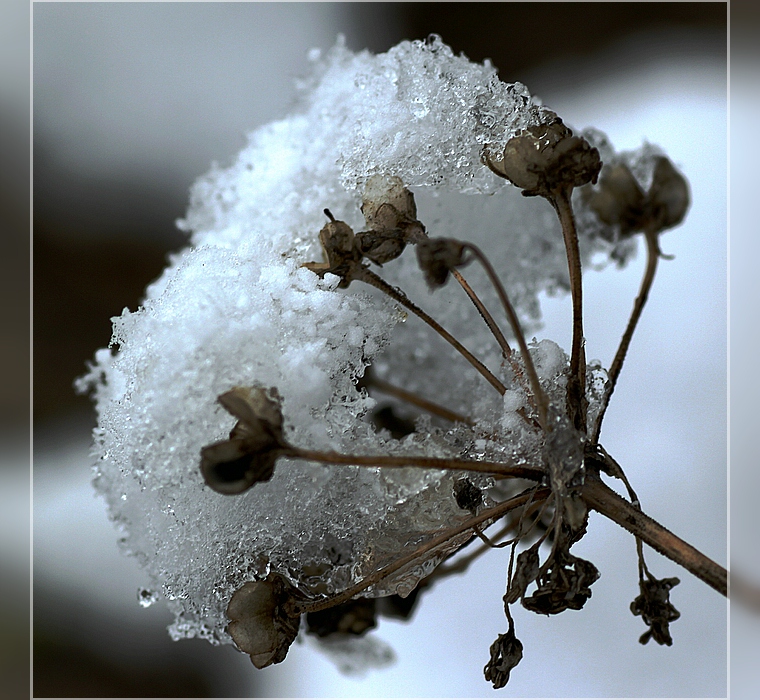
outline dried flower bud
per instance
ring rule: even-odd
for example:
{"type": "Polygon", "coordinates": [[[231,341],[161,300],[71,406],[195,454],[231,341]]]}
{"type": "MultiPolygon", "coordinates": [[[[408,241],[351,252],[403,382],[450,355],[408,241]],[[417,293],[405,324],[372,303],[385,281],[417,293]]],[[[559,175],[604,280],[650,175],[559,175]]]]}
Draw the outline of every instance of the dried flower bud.
{"type": "Polygon", "coordinates": [[[232,597],[225,612],[231,621],[226,629],[239,649],[249,654],[252,662],[259,669],[283,661],[291,644],[297,636],[301,615],[290,615],[287,610],[297,591],[287,581],[278,574],[272,573],[263,581],[246,582],[232,597]]]}
{"type": "Polygon", "coordinates": [[[538,587],[534,594],[521,600],[523,607],[534,612],[547,615],[560,613],[567,609],[580,610],[591,596],[590,586],[599,578],[599,572],[593,563],[574,556],[559,549],[545,572],[537,579],[538,587]]]}
{"type": "Polygon", "coordinates": [[[376,599],[358,598],[336,606],[315,612],[307,613],[306,617],[307,627],[307,633],[315,635],[321,638],[336,634],[345,634],[360,636],[377,625],[376,616],[376,599]]]}
{"type": "Polygon", "coordinates": [[[523,645],[515,635],[513,625],[510,620],[510,630],[505,634],[500,634],[490,648],[490,660],[484,668],[485,679],[493,683],[493,689],[501,689],[507,684],[512,669],[518,665],[523,655],[523,645]]]}
{"type": "Polygon", "coordinates": [[[651,577],[646,580],[640,580],[640,595],[632,602],[630,607],[632,612],[635,616],[640,616],[650,629],[640,637],[639,642],[645,645],[652,637],[658,644],[670,646],[673,641],[669,631],[669,623],[675,621],[680,617],[680,612],[669,602],[669,591],[681,581],[675,577],[659,580],[651,577]]]}
{"type": "Polygon", "coordinates": [[[495,161],[486,155],[485,162],[494,173],[507,179],[522,190],[522,195],[551,197],[557,191],[580,186],[596,181],[602,165],[598,150],[590,145],[584,138],[577,136],[556,116],[551,122],[529,127],[508,141],[501,160],[495,161]]]}
{"type": "Polygon", "coordinates": [[[536,578],[540,570],[539,561],[538,544],[520,553],[517,558],[515,571],[504,598],[505,605],[513,604],[519,599],[524,597],[527,588],[536,578]]]}
{"type": "Polygon", "coordinates": [[[424,274],[426,281],[431,289],[445,285],[451,269],[464,265],[467,261],[464,257],[465,247],[463,243],[454,239],[438,238],[429,238],[417,244],[416,248],[418,263],[424,274]]]}
{"type": "Polygon", "coordinates": [[[327,262],[319,263],[315,262],[305,263],[303,266],[322,277],[327,273],[335,274],[342,279],[338,286],[345,289],[354,278],[356,270],[361,264],[361,253],[356,249],[354,231],[343,221],[335,220],[328,210],[324,210],[330,220],[319,233],[319,237],[327,262]]]}
{"type": "Polygon", "coordinates": [[[261,481],[267,481],[273,476],[276,459],[289,449],[282,432],[282,416],[279,397],[275,388],[267,390],[261,387],[237,387],[219,396],[218,400],[226,410],[239,420],[230,433],[229,439],[206,446],[201,451],[201,472],[207,485],[219,493],[228,494],[239,494],[261,481]]]}

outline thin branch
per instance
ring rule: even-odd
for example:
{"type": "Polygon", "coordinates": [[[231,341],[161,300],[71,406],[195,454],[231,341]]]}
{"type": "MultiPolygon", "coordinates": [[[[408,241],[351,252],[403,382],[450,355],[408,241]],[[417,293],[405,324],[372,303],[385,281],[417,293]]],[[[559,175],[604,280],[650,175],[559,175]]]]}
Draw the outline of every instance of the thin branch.
{"type": "Polygon", "coordinates": [[[496,290],[520,349],[533,392],[536,400],[540,423],[544,430],[548,429],[547,415],[548,401],[539,380],[518,319],[505,290],[495,271],[486,256],[476,245],[469,243],[464,243],[465,248],[472,252],[484,268],[492,284],[496,290]]]}
{"type": "Polygon", "coordinates": [[[452,422],[458,422],[473,426],[476,423],[471,419],[448,409],[406,390],[379,378],[368,368],[365,372],[363,385],[367,387],[374,388],[381,392],[394,397],[411,404],[429,413],[440,417],[452,422]]]}
{"type": "Polygon", "coordinates": [[[624,362],[630,343],[648,297],[656,272],[659,259],[661,254],[657,237],[654,232],[648,231],[644,233],[647,246],[647,263],[640,287],[639,293],[635,301],[631,315],[608,374],[608,386],[594,427],[592,441],[598,442],[601,430],[602,422],[624,362]]]}
{"type": "Polygon", "coordinates": [[[556,192],[550,200],[557,213],[561,224],[567,257],[573,309],[573,325],[570,373],[567,389],[569,414],[577,430],[586,432],[586,420],[587,402],[585,394],[585,383],[586,365],[584,343],[582,300],[582,268],[577,235],[571,201],[571,189],[556,192]]]}
{"type": "Polygon", "coordinates": [[[582,496],[588,505],[630,532],[657,551],[678,564],[723,595],[728,596],[728,574],[726,569],[671,532],[628,502],[603,483],[595,472],[588,472],[585,483],[581,490],[582,496]]]}
{"type": "Polygon", "coordinates": [[[510,357],[512,353],[511,349],[506,339],[495,320],[483,303],[460,272],[456,269],[452,269],[451,274],[458,282],[475,306],[494,337],[502,350],[504,358],[510,357]]]}
{"type": "Polygon", "coordinates": [[[541,481],[545,475],[543,470],[530,467],[512,466],[503,462],[490,462],[421,456],[352,455],[335,452],[325,452],[291,447],[283,456],[336,465],[398,468],[409,467],[416,467],[434,469],[474,471],[536,481],[541,481]]]}
{"type": "Polygon", "coordinates": [[[402,291],[392,286],[369,269],[361,268],[361,271],[357,273],[355,278],[373,286],[404,306],[426,323],[448,342],[502,395],[506,393],[506,387],[468,350],[436,321],[412,302],[402,291]]]}
{"type": "Polygon", "coordinates": [[[297,610],[302,613],[314,612],[332,607],[347,601],[368,588],[456,536],[484,522],[497,519],[509,512],[523,505],[532,498],[546,498],[550,493],[549,489],[545,488],[536,491],[532,489],[501,503],[462,523],[442,533],[423,544],[406,555],[377,570],[358,583],[339,594],[321,600],[298,603],[297,610]]]}

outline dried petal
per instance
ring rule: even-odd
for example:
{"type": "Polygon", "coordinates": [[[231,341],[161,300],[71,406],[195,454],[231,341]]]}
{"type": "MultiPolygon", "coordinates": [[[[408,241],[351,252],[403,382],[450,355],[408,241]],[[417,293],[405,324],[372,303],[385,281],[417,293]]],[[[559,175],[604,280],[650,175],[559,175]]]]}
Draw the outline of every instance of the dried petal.
{"type": "Polygon", "coordinates": [[[508,141],[501,160],[495,161],[486,156],[486,162],[493,172],[505,178],[523,190],[523,195],[550,197],[559,190],[581,186],[590,182],[596,182],[602,164],[597,149],[592,147],[584,138],[577,136],[556,116],[551,122],[529,127],[508,141]]]}
{"type": "Polygon", "coordinates": [[[323,610],[306,614],[307,633],[315,635],[321,638],[336,634],[348,634],[358,636],[377,626],[376,615],[376,599],[360,598],[323,610]]]}
{"type": "Polygon", "coordinates": [[[669,623],[675,621],[680,617],[680,612],[669,602],[669,591],[681,581],[675,577],[659,580],[649,576],[648,580],[640,580],[640,594],[631,604],[631,611],[636,616],[641,616],[643,621],[651,628],[639,638],[640,644],[646,644],[652,637],[658,644],[670,646],[673,641],[669,631],[669,623]]]}
{"type": "Polygon", "coordinates": [[[524,551],[517,557],[515,571],[504,598],[504,602],[508,605],[513,603],[525,596],[526,589],[537,577],[540,569],[538,547],[534,546],[524,551]]]}
{"type": "Polygon", "coordinates": [[[502,688],[507,684],[512,669],[518,665],[523,655],[523,645],[515,636],[513,627],[511,624],[508,633],[498,636],[490,648],[490,660],[484,668],[485,679],[493,683],[494,689],[502,688]]]}
{"type": "Polygon", "coordinates": [[[288,650],[297,635],[300,622],[300,615],[292,616],[286,612],[287,603],[294,597],[295,589],[279,575],[272,573],[263,581],[248,582],[234,593],[227,608],[227,616],[231,620],[226,629],[239,648],[250,655],[252,663],[259,669],[284,660],[288,650]]]}
{"type": "Polygon", "coordinates": [[[464,254],[465,248],[463,243],[454,239],[438,238],[429,238],[417,244],[416,248],[418,263],[424,274],[426,281],[431,289],[442,286],[447,281],[450,270],[465,264],[464,254]]]}

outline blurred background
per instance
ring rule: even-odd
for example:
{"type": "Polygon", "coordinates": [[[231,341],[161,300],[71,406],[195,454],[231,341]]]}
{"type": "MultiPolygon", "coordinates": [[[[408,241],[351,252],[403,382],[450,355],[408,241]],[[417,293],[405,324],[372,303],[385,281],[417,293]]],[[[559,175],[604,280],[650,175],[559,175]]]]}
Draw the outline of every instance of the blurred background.
{"type": "MultiPolygon", "coordinates": [[[[197,640],[172,643],[165,630],[170,617],[160,604],[144,610],[137,603],[137,589],[146,583],[134,561],[119,556],[116,533],[90,487],[89,440],[95,417],[88,399],[74,394],[72,384],[96,349],[109,344],[111,316],[138,307],[143,289],[163,268],[168,253],[186,242],[173,223],[186,212],[189,185],[216,161],[225,166],[245,143],[245,133],[295,108],[295,80],[306,73],[308,49],[328,49],[342,32],[350,49],[383,52],[403,39],[423,38],[432,32],[476,62],[491,58],[503,80],[523,82],[574,127],[597,126],[620,148],[637,147],[644,138],[663,146],[691,181],[694,204],[685,226],[663,239],[663,248],[677,259],[663,265],[605,424],[604,444],[626,467],[646,510],[724,565],[727,560],[726,424],[727,310],[726,283],[726,5],[722,3],[40,3],[33,6],[34,258],[34,695],[40,697],[308,696],[479,696],[493,693],[481,676],[490,643],[505,626],[501,607],[507,559],[494,551],[464,576],[440,585],[425,596],[411,624],[382,623],[377,634],[395,649],[397,664],[359,679],[343,676],[309,644],[294,646],[285,664],[258,672],[242,654],[197,640]]],[[[626,608],[636,594],[634,543],[615,527],[595,520],[583,551],[603,572],[585,611],[550,620],[524,615],[516,620],[526,653],[504,694],[523,696],[719,696],[727,694],[726,603],[703,585],[652,555],[650,565],[658,576],[680,575],[683,583],[672,593],[683,618],[673,625],[674,647],[638,646],[642,625],[626,608]]],[[[637,289],[643,263],[641,256],[626,272],[589,273],[586,303],[588,353],[609,365],[637,289]]],[[[732,557],[749,580],[760,580],[753,527],[740,518],[752,510],[760,482],[741,465],[757,465],[757,448],[748,440],[732,442],[733,479],[756,479],[732,498],[732,557]]],[[[752,368],[755,327],[738,319],[757,318],[754,305],[732,316],[732,331],[744,334],[732,346],[733,372],[745,362],[741,385],[732,392],[732,428],[756,429],[756,412],[747,411],[759,386],[752,368]]],[[[4,469],[14,506],[3,510],[3,555],[14,572],[24,572],[26,544],[10,536],[24,517],[24,470],[4,469]]],[[[28,105],[14,77],[0,116],[8,162],[24,161],[28,105]]],[[[25,179],[3,168],[2,207],[9,232],[26,230],[25,179]]],[[[9,372],[2,406],[5,430],[24,422],[27,374],[9,372]]],[[[733,292],[735,283],[758,284],[750,261],[758,243],[733,236],[732,253],[750,245],[732,268],[732,303],[754,304],[759,296],[733,292]]],[[[569,347],[568,300],[546,299],[544,336],[569,347]]],[[[731,648],[738,670],[732,696],[758,682],[751,643],[731,648]]],[[[2,636],[8,670],[19,667],[16,640],[26,634],[26,620],[17,608],[2,636]]],[[[11,48],[29,21],[27,5],[4,23],[11,48]]],[[[760,638],[757,616],[739,615],[731,625],[749,640],[760,638]]],[[[754,178],[734,178],[731,194],[750,207],[754,178]]],[[[746,115],[758,104],[755,73],[744,72],[746,115]]],[[[754,126],[740,111],[731,112],[733,133],[753,134],[754,126]]],[[[745,60],[750,65],[754,44],[747,19],[740,26],[745,60]]],[[[744,143],[731,157],[751,172],[753,153],[744,143]]],[[[26,267],[6,264],[5,284],[14,285],[26,267]]],[[[24,444],[16,441],[7,463],[24,464],[24,444]]],[[[10,244],[24,253],[24,238],[9,236],[10,244]]],[[[22,359],[24,343],[6,343],[22,359]]],[[[25,310],[14,320],[23,332],[25,310]]]]}

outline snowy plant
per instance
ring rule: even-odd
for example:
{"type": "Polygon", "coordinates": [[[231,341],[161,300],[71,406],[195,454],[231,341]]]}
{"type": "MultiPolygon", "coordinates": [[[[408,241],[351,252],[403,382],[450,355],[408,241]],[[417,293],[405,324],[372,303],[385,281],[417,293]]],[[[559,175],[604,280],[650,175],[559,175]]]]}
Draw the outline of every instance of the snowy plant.
{"type": "Polygon", "coordinates": [[[115,318],[111,348],[101,350],[79,387],[93,391],[98,413],[95,487],[106,499],[125,551],[137,557],[176,616],[171,637],[203,637],[215,644],[235,643],[259,668],[282,661],[299,632],[329,640],[359,638],[383,615],[406,618],[424,590],[492,547],[511,547],[505,596],[506,630],[483,655],[486,679],[501,688],[523,655],[509,608],[511,604],[549,615],[584,606],[605,562],[591,563],[570,553],[585,533],[591,508],[632,532],[639,555],[640,594],[630,607],[648,626],[640,641],[671,644],[669,624],[679,616],[668,596],[678,578],[656,579],[643,560],[645,542],[725,594],[727,572],[644,514],[622,468],[600,443],[602,421],[661,256],[659,234],[682,221],[690,200],[686,180],[654,146],[618,154],[598,130],[576,134],[520,84],[503,84],[490,64],[475,65],[432,36],[428,41],[403,42],[385,54],[351,53],[340,42],[324,57],[314,52],[300,112],[257,130],[230,168],[215,168],[194,185],[187,217],[179,223],[192,242],[147,290],[142,307],[115,318]],[[617,354],[609,369],[585,358],[581,269],[626,264],[641,234],[648,248],[648,268],[617,354]],[[528,341],[539,320],[538,293],[548,291],[572,296],[572,345],[567,352],[549,340],[528,341]],[[602,481],[601,474],[623,480],[630,498],[625,500],[602,481]],[[446,562],[469,544],[472,554],[446,562]]]}

